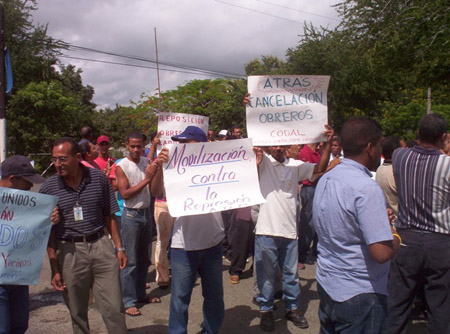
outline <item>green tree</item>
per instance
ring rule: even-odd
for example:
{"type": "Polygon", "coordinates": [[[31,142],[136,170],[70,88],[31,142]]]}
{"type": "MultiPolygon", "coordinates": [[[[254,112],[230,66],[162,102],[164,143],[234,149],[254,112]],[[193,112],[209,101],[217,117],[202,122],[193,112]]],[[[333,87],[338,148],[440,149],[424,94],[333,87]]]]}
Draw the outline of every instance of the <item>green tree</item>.
{"type": "Polygon", "coordinates": [[[42,81],[38,83],[34,82],[29,83],[26,87],[18,91],[11,99],[9,103],[9,109],[10,115],[7,123],[8,145],[8,152],[17,154],[42,153],[50,153],[53,140],[62,136],[78,137],[78,132],[82,125],[91,123],[91,112],[86,112],[87,110],[79,96],[72,94],[65,88],[61,82],[55,80],[50,82],[42,81]]]}
{"type": "Polygon", "coordinates": [[[47,35],[47,25],[35,25],[32,20],[32,12],[37,9],[37,0],[3,0],[5,19],[5,45],[10,51],[14,80],[14,85],[13,92],[25,87],[29,82],[34,81],[50,80],[55,78],[57,74],[53,67],[57,62],[57,56],[61,54],[61,50],[67,48],[68,44],[60,40],[57,40],[47,35]]]}
{"type": "Polygon", "coordinates": [[[208,80],[193,80],[173,90],[166,91],[161,94],[161,98],[155,95],[151,96],[143,96],[140,102],[135,104],[134,117],[140,120],[142,129],[156,130],[157,125],[156,114],[159,110],[165,112],[170,112],[187,113],[201,115],[209,117],[210,128],[216,131],[223,129],[230,129],[234,124],[245,128],[245,111],[242,105],[242,101],[247,89],[245,80],[220,79],[208,80]]]}
{"type": "MultiPolygon", "coordinates": [[[[381,116],[378,119],[384,131],[385,135],[396,135],[407,140],[411,140],[415,139],[420,118],[427,114],[427,90],[417,89],[411,91],[407,90],[403,90],[399,94],[402,98],[394,102],[390,101],[385,101],[380,104],[382,112],[381,116]]],[[[450,104],[437,104],[432,106],[432,112],[443,115],[448,120],[450,120],[450,104]]],[[[436,101],[445,100],[440,96],[442,92],[436,92],[436,101]]]]}
{"type": "Polygon", "coordinates": [[[261,60],[255,59],[245,65],[245,70],[247,75],[269,75],[274,74],[272,75],[286,74],[285,62],[277,57],[270,55],[268,56],[261,56],[261,60]]]}
{"type": "Polygon", "coordinates": [[[57,62],[57,57],[62,49],[66,48],[68,44],[52,38],[47,35],[47,26],[35,25],[32,20],[32,12],[37,9],[37,0],[4,0],[5,18],[5,38],[6,44],[10,51],[14,78],[13,96],[8,100],[6,113],[7,125],[7,150],[9,154],[50,153],[51,143],[55,138],[63,135],[78,138],[78,133],[81,126],[91,123],[93,113],[95,105],[91,102],[94,92],[93,88],[82,84],[81,69],[76,70],[72,65],[60,66],[60,72],[56,71],[54,66],[57,62]]]}
{"type": "Polygon", "coordinates": [[[98,134],[107,134],[115,148],[122,146],[125,141],[125,137],[132,131],[138,129],[145,133],[147,133],[146,129],[141,128],[135,117],[136,113],[135,108],[117,105],[113,108],[107,108],[94,113],[93,126],[98,134]]]}

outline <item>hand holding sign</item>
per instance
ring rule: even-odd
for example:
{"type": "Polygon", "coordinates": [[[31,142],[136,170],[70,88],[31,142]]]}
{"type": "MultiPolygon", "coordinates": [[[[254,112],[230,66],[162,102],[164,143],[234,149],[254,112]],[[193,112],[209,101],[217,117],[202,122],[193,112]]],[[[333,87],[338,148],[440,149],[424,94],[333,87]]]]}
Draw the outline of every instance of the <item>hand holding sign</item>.
{"type": "Polygon", "coordinates": [[[184,144],[173,144],[168,146],[168,151],[163,150],[160,154],[162,161],[166,161],[163,167],[165,187],[170,214],[174,217],[186,216],[221,211],[263,203],[264,199],[260,192],[256,164],[257,160],[252,148],[252,143],[250,139],[242,139],[220,142],[207,142],[184,144]]]}

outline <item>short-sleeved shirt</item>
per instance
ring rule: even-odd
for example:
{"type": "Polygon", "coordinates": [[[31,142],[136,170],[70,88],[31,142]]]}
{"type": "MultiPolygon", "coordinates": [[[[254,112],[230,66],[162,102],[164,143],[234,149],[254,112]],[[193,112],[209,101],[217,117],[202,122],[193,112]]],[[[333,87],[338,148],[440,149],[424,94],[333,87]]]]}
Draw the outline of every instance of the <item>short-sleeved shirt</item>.
{"type": "Polygon", "coordinates": [[[450,234],[450,157],[441,153],[438,149],[434,149],[417,146],[411,148],[398,149],[394,151],[393,160],[394,177],[396,182],[399,199],[399,208],[398,219],[395,226],[400,229],[405,228],[414,228],[431,232],[446,234],[450,234]]]}
{"type": "Polygon", "coordinates": [[[88,168],[80,164],[83,174],[82,180],[77,190],[68,186],[58,174],[54,175],[44,183],[40,189],[41,193],[57,196],[60,215],[60,222],[53,227],[57,239],[67,237],[81,236],[88,235],[101,230],[105,227],[105,217],[113,215],[118,209],[117,202],[112,188],[108,179],[102,171],[96,169],[88,168]],[[75,221],[74,214],[74,206],[81,206],[83,215],[83,220],[75,221]]]}
{"type": "Polygon", "coordinates": [[[261,204],[256,227],[256,235],[262,235],[277,236],[292,239],[297,239],[296,216],[296,198],[298,186],[298,182],[308,179],[313,180],[313,173],[315,164],[305,163],[301,161],[286,158],[282,164],[272,157],[264,154],[263,159],[259,168],[259,176],[261,193],[266,200],[266,203],[261,204]]]}
{"type": "Polygon", "coordinates": [[[224,239],[224,227],[222,217],[220,212],[213,212],[215,213],[178,217],[174,222],[171,246],[173,248],[183,249],[187,251],[191,251],[207,249],[217,245],[224,239]]]}
{"type": "MultiPolygon", "coordinates": [[[[304,145],[302,149],[300,150],[299,155],[299,160],[300,160],[304,162],[312,163],[316,164],[320,162],[321,157],[321,153],[317,150],[313,151],[309,145],[304,145]]],[[[316,182],[312,182],[308,180],[304,180],[303,182],[302,180],[302,184],[306,186],[312,186],[316,184],[316,182]]]]}
{"type": "Polygon", "coordinates": [[[344,158],[340,164],[322,176],[316,187],[313,205],[313,219],[318,238],[318,264],[316,276],[317,281],[334,301],[341,302],[363,293],[375,293],[387,295],[387,282],[389,271],[390,261],[380,264],[373,259],[369,252],[368,245],[393,239],[387,215],[384,195],[381,189],[371,177],[370,171],[356,161],[344,158]]]}
{"type": "MultiPolygon", "coordinates": [[[[119,191],[115,191],[117,202],[119,209],[120,210],[115,213],[115,215],[121,218],[124,207],[124,200],[119,191]]],[[[117,164],[123,159],[121,157],[119,160],[118,158],[112,166],[111,171],[109,177],[110,180],[116,180],[116,176],[115,172],[117,164]]]]}
{"type": "Polygon", "coordinates": [[[385,195],[388,207],[392,209],[393,212],[396,216],[398,213],[398,198],[395,180],[394,177],[392,165],[393,164],[385,162],[379,166],[376,172],[375,180],[380,187],[383,191],[385,195]]]}
{"type": "Polygon", "coordinates": [[[115,159],[111,157],[105,160],[104,158],[99,155],[94,161],[99,167],[102,171],[106,169],[107,167],[108,160],[112,160],[110,161],[115,162],[115,159]]]}

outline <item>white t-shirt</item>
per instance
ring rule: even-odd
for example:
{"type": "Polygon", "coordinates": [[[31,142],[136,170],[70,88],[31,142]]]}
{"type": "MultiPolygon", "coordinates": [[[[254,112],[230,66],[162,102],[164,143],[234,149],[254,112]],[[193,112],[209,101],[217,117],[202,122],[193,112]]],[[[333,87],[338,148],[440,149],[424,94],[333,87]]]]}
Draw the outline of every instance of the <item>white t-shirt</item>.
{"type": "MultiPolygon", "coordinates": [[[[127,158],[122,159],[117,165],[122,169],[126,176],[128,180],[130,188],[134,186],[140,182],[145,178],[145,172],[148,163],[148,159],[144,157],[140,157],[140,161],[136,165],[136,163],[127,158]]],[[[138,194],[127,200],[124,200],[124,207],[138,209],[148,208],[150,205],[150,191],[148,186],[145,186],[138,194]]]]}
{"type": "Polygon", "coordinates": [[[296,214],[296,198],[298,186],[298,182],[308,179],[314,181],[313,171],[315,164],[307,163],[301,161],[286,158],[284,162],[280,163],[270,156],[264,154],[262,162],[259,168],[259,176],[261,193],[267,202],[261,205],[256,226],[256,235],[262,235],[277,236],[292,239],[297,239],[296,214]]]}
{"type": "Polygon", "coordinates": [[[224,229],[222,217],[220,212],[213,212],[215,213],[178,217],[174,223],[171,247],[176,248],[183,249],[187,251],[191,251],[207,249],[217,245],[224,239],[224,229]]]}

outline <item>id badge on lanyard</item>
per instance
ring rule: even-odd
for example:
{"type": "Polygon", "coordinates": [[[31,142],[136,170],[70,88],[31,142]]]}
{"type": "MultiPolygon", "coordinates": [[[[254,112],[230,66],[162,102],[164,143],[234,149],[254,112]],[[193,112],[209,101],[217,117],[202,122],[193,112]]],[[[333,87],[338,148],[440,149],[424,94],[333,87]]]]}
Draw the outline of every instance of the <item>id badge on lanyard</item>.
{"type": "Polygon", "coordinates": [[[74,220],[77,221],[82,221],[83,219],[83,212],[82,207],[77,201],[73,209],[74,213],[74,220]]]}

